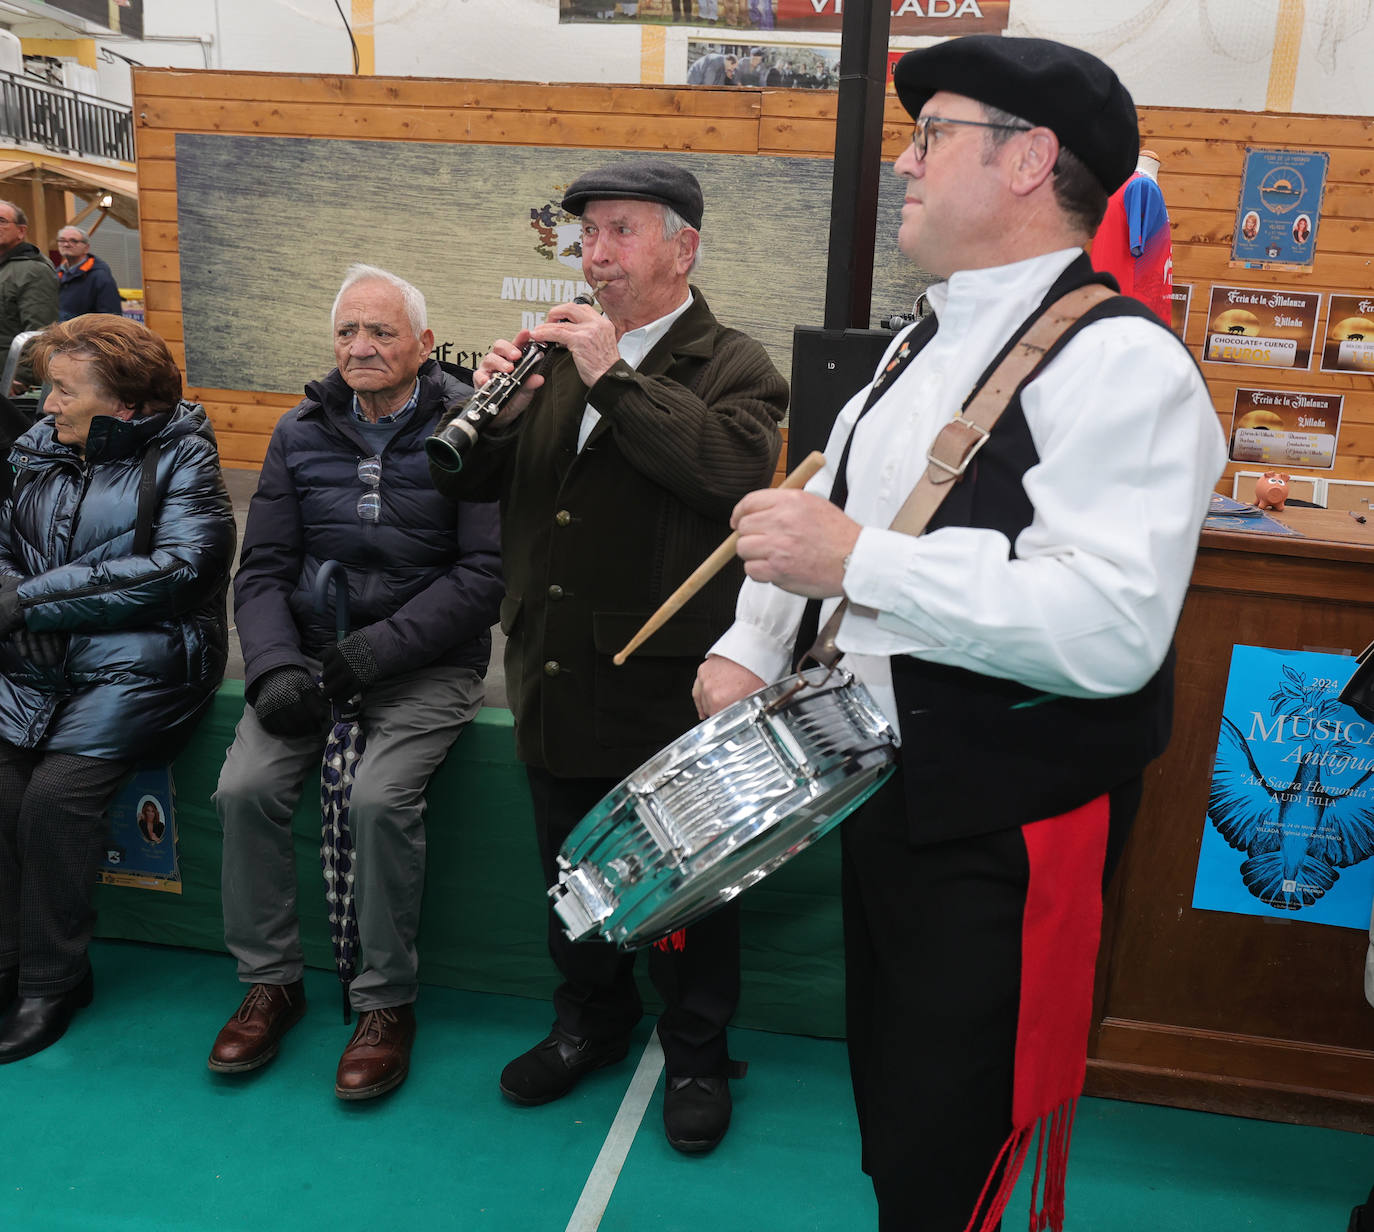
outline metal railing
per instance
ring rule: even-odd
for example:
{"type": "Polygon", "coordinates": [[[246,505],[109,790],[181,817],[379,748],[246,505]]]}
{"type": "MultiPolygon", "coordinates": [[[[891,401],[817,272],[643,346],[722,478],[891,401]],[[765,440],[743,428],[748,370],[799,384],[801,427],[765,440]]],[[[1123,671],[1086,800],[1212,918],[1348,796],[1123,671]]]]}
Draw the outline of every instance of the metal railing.
{"type": "Polygon", "coordinates": [[[0,72],[0,137],[42,146],[53,151],[88,155],[131,162],[135,161],[131,109],[65,88],[45,85],[9,72],[0,72]]]}

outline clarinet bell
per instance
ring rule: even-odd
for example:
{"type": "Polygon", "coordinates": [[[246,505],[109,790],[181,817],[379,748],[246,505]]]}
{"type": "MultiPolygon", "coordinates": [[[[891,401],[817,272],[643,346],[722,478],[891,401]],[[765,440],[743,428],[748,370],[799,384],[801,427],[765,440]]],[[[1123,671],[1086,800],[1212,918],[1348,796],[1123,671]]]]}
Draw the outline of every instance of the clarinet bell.
{"type": "MultiPolygon", "coordinates": [[[[478,431],[476,424],[470,422],[466,412],[461,411],[426,439],[423,446],[430,464],[447,473],[457,473],[463,468],[463,456],[477,439],[478,431]]],[[[473,412],[473,416],[479,424],[482,419],[481,412],[473,412]]]]}

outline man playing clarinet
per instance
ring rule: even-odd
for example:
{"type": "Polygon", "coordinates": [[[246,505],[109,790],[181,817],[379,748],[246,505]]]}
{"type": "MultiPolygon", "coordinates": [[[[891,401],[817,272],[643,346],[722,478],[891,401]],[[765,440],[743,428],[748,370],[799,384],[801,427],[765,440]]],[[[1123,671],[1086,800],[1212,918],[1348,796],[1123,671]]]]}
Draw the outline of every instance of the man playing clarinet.
{"type": "MultiPolygon", "coordinates": [[[[757,342],[719,323],[688,278],[698,256],[704,197],[695,176],[667,161],[633,158],[587,172],[570,185],[562,207],[581,218],[582,268],[605,313],[580,302],[556,306],[538,328],[496,343],[475,374],[476,385],[511,370],[530,339],[559,345],[539,374],[530,378],[473,446],[460,472],[431,468],[438,489],[462,500],[500,500],[507,592],[502,608],[507,686],[521,760],[525,762],[546,883],[556,883],[556,854],[573,828],[619,781],[697,722],[690,694],[696,663],[732,620],[734,598],[743,577],[738,561],[701,591],[622,668],[610,658],[729,531],[730,509],[745,493],[771,481],[788,387],[757,342]]],[[[666,1005],[657,1027],[665,1058],[665,1130],[679,1151],[704,1153],[724,1137],[731,1114],[726,1030],[739,996],[738,910],[729,906],[650,951],[649,972],[666,1005]]],[[[539,1105],[565,1096],[586,1074],[624,1059],[642,1008],[633,976],[634,958],[601,941],[570,943],[550,909],[548,946],[563,979],[554,995],[555,1021],[547,1038],[505,1066],[499,1085],[517,1105],[539,1105]]]]}

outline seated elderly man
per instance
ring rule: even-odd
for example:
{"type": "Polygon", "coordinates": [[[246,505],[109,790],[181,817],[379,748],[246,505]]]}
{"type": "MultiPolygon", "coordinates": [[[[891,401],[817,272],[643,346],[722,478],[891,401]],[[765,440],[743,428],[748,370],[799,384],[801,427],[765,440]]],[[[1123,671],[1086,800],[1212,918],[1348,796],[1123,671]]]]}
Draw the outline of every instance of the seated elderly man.
{"type": "Polygon", "coordinates": [[[331,707],[359,695],[367,749],[352,786],[350,808],[360,964],[349,994],[360,1021],[338,1065],[335,1092],[340,1099],[370,1099],[400,1086],[408,1073],[417,989],[416,935],[424,876],[424,793],[428,780],[479,706],[502,589],[496,505],[457,502],[437,493],[429,482],[423,442],[449,410],[472,391],[428,357],[434,343],[419,290],[375,266],[351,266],[332,309],[336,370],[306,387],[306,398],[276,426],[249,511],[241,562],[235,583],[235,615],[244,653],[246,708],[220,777],[215,803],[224,832],[223,893],[226,940],[248,992],[213,1044],[208,1066],[226,1075],[256,1070],[274,1059],[283,1036],[305,1011],[290,818],[309,774],[318,773],[331,707]],[[312,590],[322,564],[333,559],[346,567],[353,631],[336,643],[332,620],[312,610],[312,590]]]}

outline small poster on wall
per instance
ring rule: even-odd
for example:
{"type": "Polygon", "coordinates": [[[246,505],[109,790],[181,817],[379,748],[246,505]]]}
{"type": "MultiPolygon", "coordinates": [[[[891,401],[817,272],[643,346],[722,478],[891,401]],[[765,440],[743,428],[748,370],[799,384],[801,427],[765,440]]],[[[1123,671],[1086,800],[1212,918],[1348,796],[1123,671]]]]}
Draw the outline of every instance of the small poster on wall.
{"type": "Polygon", "coordinates": [[[1320,293],[1215,285],[1211,289],[1206,342],[1203,358],[1210,362],[1288,369],[1306,369],[1310,367],[1321,297],[1320,293]]]}
{"type": "Polygon", "coordinates": [[[107,811],[108,829],[105,856],[96,875],[99,883],[137,887],[181,894],[181,881],[176,850],[175,793],[170,766],[136,772],[115,797],[107,811]]]}
{"type": "Polygon", "coordinates": [[[770,43],[765,47],[725,42],[688,40],[686,80],[689,85],[742,86],[763,86],[783,88],[833,90],[839,81],[839,47],[770,43]]]}
{"type": "Polygon", "coordinates": [[[1253,269],[1308,269],[1312,266],[1329,159],[1326,152],[1285,150],[1261,150],[1247,149],[1233,239],[1231,264],[1253,269]]]}
{"type": "Polygon", "coordinates": [[[1374,374],[1374,297],[1366,295],[1349,295],[1331,294],[1329,300],[1325,337],[1320,366],[1322,371],[1374,374]]]}
{"type": "Polygon", "coordinates": [[[1235,395],[1229,451],[1229,460],[1270,466],[1332,469],[1334,465],[1344,396],[1325,392],[1238,388],[1235,395]]]}
{"type": "Polygon", "coordinates": [[[1186,337],[1186,329],[1193,289],[1191,284],[1173,282],[1170,294],[1171,314],[1171,329],[1181,340],[1186,337]]]}
{"type": "Polygon", "coordinates": [[[1374,891],[1374,773],[1374,726],[1337,699],[1357,663],[1353,656],[1236,645],[1233,650],[1195,882],[1192,907],[1368,929],[1374,891]]]}

